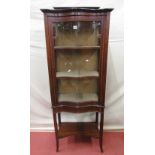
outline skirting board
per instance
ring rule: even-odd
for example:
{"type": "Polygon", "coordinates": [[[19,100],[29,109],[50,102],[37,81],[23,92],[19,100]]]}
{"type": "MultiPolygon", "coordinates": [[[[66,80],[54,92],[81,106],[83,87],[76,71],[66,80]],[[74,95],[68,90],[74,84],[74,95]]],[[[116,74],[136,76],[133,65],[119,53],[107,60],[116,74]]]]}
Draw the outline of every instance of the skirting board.
{"type": "MultiPolygon", "coordinates": [[[[30,132],[54,132],[55,130],[54,131],[54,126],[44,125],[46,124],[42,125],[39,125],[31,127],[30,128],[30,132]]],[[[120,131],[118,132],[123,131],[124,131],[124,127],[122,126],[104,126],[103,130],[104,128],[104,131],[120,131]]]]}

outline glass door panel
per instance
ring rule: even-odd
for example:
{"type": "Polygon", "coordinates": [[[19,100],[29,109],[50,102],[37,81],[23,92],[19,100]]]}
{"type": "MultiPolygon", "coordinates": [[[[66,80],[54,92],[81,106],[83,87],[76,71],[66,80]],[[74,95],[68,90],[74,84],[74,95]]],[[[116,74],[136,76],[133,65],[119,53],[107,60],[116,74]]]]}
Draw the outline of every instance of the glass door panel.
{"type": "Polygon", "coordinates": [[[58,101],[61,102],[73,102],[77,103],[81,102],[96,101],[96,102],[98,101],[97,88],[97,80],[95,79],[83,79],[79,80],[73,79],[59,79],[58,82],[58,101]]]}
{"type": "Polygon", "coordinates": [[[99,51],[97,50],[70,50],[68,51],[64,50],[56,51],[57,59],[56,57],[57,71],[56,76],[59,77],[92,77],[98,77],[98,55],[99,51]]]}
{"type": "Polygon", "coordinates": [[[100,27],[101,23],[96,21],[89,21],[85,22],[81,21],[77,21],[79,22],[63,22],[55,23],[54,26],[55,44],[55,46],[97,46],[99,45],[100,31],[100,27]]]}
{"type": "Polygon", "coordinates": [[[57,84],[58,102],[73,102],[77,103],[88,102],[98,102],[98,79],[99,75],[98,68],[98,57],[100,49],[99,43],[100,41],[100,22],[93,21],[81,22],[77,22],[62,22],[54,24],[54,46],[56,58],[56,70],[57,84]]]}

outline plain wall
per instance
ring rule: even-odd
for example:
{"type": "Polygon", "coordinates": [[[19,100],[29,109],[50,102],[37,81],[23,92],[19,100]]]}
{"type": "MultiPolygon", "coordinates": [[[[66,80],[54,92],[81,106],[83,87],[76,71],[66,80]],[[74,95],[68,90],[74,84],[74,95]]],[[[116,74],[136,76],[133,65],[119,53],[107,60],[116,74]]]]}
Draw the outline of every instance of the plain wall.
{"type": "MultiPolygon", "coordinates": [[[[86,0],[82,1],[58,0],[31,0],[31,9],[30,18],[31,26],[30,51],[31,71],[30,75],[31,83],[31,129],[46,130],[48,129],[53,130],[53,123],[51,105],[50,101],[49,84],[47,65],[46,55],[46,51],[45,34],[44,26],[43,13],[39,10],[42,8],[48,8],[50,9],[55,6],[99,6],[102,8],[115,8],[111,14],[110,26],[108,54],[107,82],[106,85],[106,95],[105,106],[106,104],[105,112],[104,129],[123,129],[124,125],[124,78],[124,70],[123,41],[123,0],[102,0],[90,1],[86,0]]],[[[72,114],[62,113],[63,120],[70,121],[90,121],[95,119],[95,113],[72,114]]]]}

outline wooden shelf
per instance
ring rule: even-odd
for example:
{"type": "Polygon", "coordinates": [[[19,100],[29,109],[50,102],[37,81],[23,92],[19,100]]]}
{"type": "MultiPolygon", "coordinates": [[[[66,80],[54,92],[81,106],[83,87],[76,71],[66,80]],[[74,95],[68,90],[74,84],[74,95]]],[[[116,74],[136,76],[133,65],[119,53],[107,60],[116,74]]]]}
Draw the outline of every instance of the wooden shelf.
{"type": "MultiPolygon", "coordinates": [[[[98,34],[96,37],[100,39],[101,38],[101,34],[98,34]]],[[[56,39],[58,37],[54,35],[53,38],[56,39]]]]}
{"type": "Polygon", "coordinates": [[[57,49],[61,50],[66,49],[98,49],[101,47],[99,46],[54,46],[55,51],[57,49]]]}
{"type": "Polygon", "coordinates": [[[86,78],[89,77],[87,78],[92,77],[99,77],[99,73],[96,71],[72,71],[70,72],[57,72],[56,75],[57,78],[86,78]]]}
{"type": "Polygon", "coordinates": [[[91,136],[92,137],[99,138],[99,131],[96,123],[90,122],[64,122],[59,124],[58,137],[61,138],[68,136],[77,135],[91,136]]]}
{"type": "Polygon", "coordinates": [[[79,103],[91,101],[93,102],[97,102],[98,100],[98,95],[96,93],[82,94],[78,94],[74,93],[76,94],[59,94],[58,101],[59,102],[70,102],[79,103]]]}

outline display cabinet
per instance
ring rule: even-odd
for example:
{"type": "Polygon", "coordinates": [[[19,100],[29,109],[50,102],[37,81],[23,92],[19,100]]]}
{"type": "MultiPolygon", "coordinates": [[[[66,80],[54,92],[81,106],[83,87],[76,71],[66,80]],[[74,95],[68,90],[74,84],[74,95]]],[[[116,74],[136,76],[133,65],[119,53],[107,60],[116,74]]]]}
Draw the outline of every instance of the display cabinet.
{"type": "Polygon", "coordinates": [[[81,7],[79,8],[57,7],[51,10],[45,9],[40,9],[44,13],[45,31],[46,37],[47,55],[49,76],[49,80],[54,123],[55,128],[56,142],[56,150],[59,151],[59,139],[65,137],[73,135],[80,135],[94,137],[99,139],[100,148],[103,153],[102,143],[103,139],[103,129],[104,113],[105,97],[106,75],[108,40],[109,28],[110,12],[114,9],[100,9],[97,7],[81,7]],[[61,122],[61,112],[77,113],[94,112],[96,117],[93,122],[71,122],[61,122]]]}

